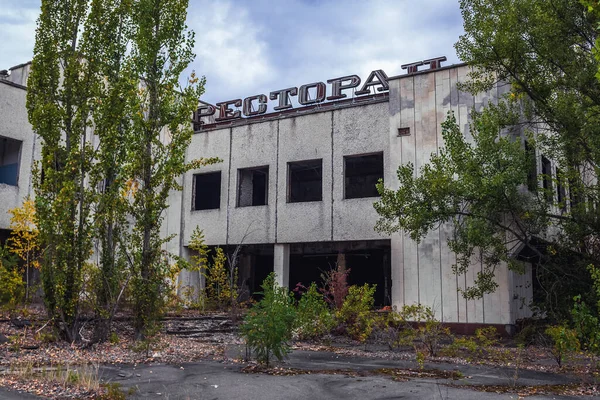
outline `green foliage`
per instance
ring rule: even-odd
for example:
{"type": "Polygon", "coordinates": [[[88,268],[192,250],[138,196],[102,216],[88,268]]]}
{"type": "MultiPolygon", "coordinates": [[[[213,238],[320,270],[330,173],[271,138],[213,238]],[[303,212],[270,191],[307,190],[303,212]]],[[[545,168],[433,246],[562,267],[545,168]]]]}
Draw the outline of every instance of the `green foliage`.
{"type": "Polygon", "coordinates": [[[478,272],[475,285],[463,291],[463,295],[468,298],[479,297],[496,289],[497,285],[494,279],[495,268],[503,262],[516,269],[517,265],[513,262],[511,249],[506,247],[506,232],[512,229],[505,222],[506,214],[514,211],[516,215],[523,215],[522,224],[525,229],[535,230],[540,222],[524,217],[525,207],[531,203],[528,194],[519,189],[527,179],[527,155],[519,142],[507,137],[498,138],[498,131],[514,120],[501,121],[499,115],[474,115],[471,127],[472,144],[462,133],[453,114],[449,112],[447,120],[442,123],[442,134],[445,145],[438,154],[433,154],[429,163],[421,168],[416,176],[413,165],[409,163],[398,167],[399,190],[386,189],[381,181],[377,186],[382,199],[374,205],[380,216],[375,229],[390,233],[403,229],[410,234],[412,239],[419,240],[429,231],[438,227],[440,223],[452,222],[454,226],[453,234],[448,243],[452,251],[457,252],[457,261],[453,268],[456,274],[464,274],[471,264],[472,257],[478,252],[484,262],[484,269],[478,272]]]}
{"type": "Polygon", "coordinates": [[[109,336],[109,343],[113,345],[116,345],[120,343],[120,339],[117,333],[115,332],[111,332],[111,333],[109,336]]]}
{"type": "Polygon", "coordinates": [[[551,339],[552,343],[550,351],[559,367],[561,367],[564,359],[574,352],[579,351],[580,349],[580,344],[577,336],[577,332],[564,326],[550,326],[545,331],[546,335],[551,339]]]}
{"type": "Polygon", "coordinates": [[[334,318],[327,304],[318,289],[316,283],[313,282],[303,294],[298,303],[296,316],[293,327],[295,332],[300,339],[315,339],[329,332],[332,328],[334,324],[334,318]]]}
{"type": "Polygon", "coordinates": [[[92,213],[93,189],[85,184],[94,166],[92,162],[94,150],[89,140],[88,131],[92,109],[94,80],[101,78],[95,72],[95,62],[81,63],[81,57],[86,55],[86,39],[79,34],[87,26],[96,26],[100,21],[88,18],[88,2],[84,0],[67,1],[44,0],[39,18],[31,70],[28,81],[27,104],[29,118],[33,131],[42,139],[41,159],[34,168],[35,205],[40,244],[44,254],[41,265],[41,275],[47,309],[65,338],[71,341],[78,340],[80,303],[83,282],[81,271],[92,250],[93,232],[92,213]]]}
{"type": "Polygon", "coordinates": [[[250,309],[241,328],[241,332],[246,341],[247,345],[255,355],[259,362],[263,362],[268,366],[272,355],[280,361],[289,351],[288,341],[292,338],[292,331],[296,314],[292,294],[285,288],[278,286],[275,282],[275,276],[272,272],[261,285],[263,298],[250,309]]]}
{"type": "MultiPolygon", "coordinates": [[[[232,287],[230,285],[229,272],[227,266],[227,259],[222,248],[216,248],[216,253],[213,257],[212,264],[209,265],[205,273],[206,281],[206,288],[207,300],[216,307],[221,309],[231,305],[232,292],[237,292],[237,284],[232,287]]],[[[237,273],[236,271],[234,282],[237,282],[237,273]]]]}
{"type": "Polygon", "coordinates": [[[365,343],[372,333],[375,321],[371,312],[374,305],[374,294],[376,289],[376,285],[370,285],[365,283],[362,287],[354,285],[349,287],[348,294],[345,298],[342,306],[337,315],[338,320],[345,325],[347,333],[353,338],[365,343]]]}
{"type": "Polygon", "coordinates": [[[596,355],[600,355],[600,317],[599,313],[600,307],[600,269],[591,264],[587,266],[593,281],[593,287],[599,300],[595,307],[587,305],[582,299],[580,295],[574,297],[575,303],[571,312],[573,321],[574,329],[577,333],[578,339],[584,349],[589,351],[596,355]]]}
{"type": "Polygon", "coordinates": [[[499,344],[499,336],[495,327],[489,327],[485,328],[479,328],[475,331],[475,335],[471,337],[455,337],[450,345],[440,351],[445,355],[456,357],[457,356],[463,356],[470,360],[489,358],[498,359],[504,359],[504,353],[495,349],[499,344]]]}
{"type": "Polygon", "coordinates": [[[537,280],[543,288],[535,300],[544,315],[555,321],[569,317],[573,295],[589,296],[591,284],[584,267],[597,261],[598,247],[595,239],[600,229],[599,208],[590,206],[600,201],[600,188],[594,179],[581,179],[596,174],[600,165],[600,125],[598,120],[600,101],[600,83],[596,76],[600,64],[596,47],[599,16],[596,3],[588,16],[584,6],[577,1],[558,0],[549,5],[547,0],[460,0],[465,32],[455,46],[459,57],[471,66],[468,82],[459,85],[459,89],[475,95],[498,88],[497,82],[508,82],[507,93],[475,113],[468,131],[459,128],[451,114],[442,125],[444,148],[418,171],[409,163],[398,168],[399,190],[386,189],[380,182],[381,200],[374,205],[381,217],[377,229],[389,233],[404,229],[414,239],[420,239],[428,232],[448,222],[454,225],[448,244],[457,255],[456,274],[465,274],[472,259],[484,262],[473,285],[462,292],[466,298],[478,298],[497,289],[496,268],[508,268],[519,273],[523,269],[513,261],[514,251],[523,251],[535,259],[537,280]],[[562,173],[546,177],[530,172],[534,161],[541,153],[554,161],[562,173]],[[566,190],[561,198],[555,195],[558,183],[566,190]],[[544,178],[552,183],[547,190],[538,182],[544,178]],[[525,137],[529,143],[529,152],[523,146],[525,137]]]}
{"type": "Polygon", "coordinates": [[[0,259],[0,282],[3,282],[0,286],[0,307],[9,310],[14,310],[23,300],[25,292],[25,284],[18,268],[9,266],[11,265],[0,259]]]}
{"type": "Polygon", "coordinates": [[[442,323],[435,318],[435,312],[429,307],[418,304],[412,305],[405,305],[398,313],[397,319],[404,329],[400,333],[398,340],[398,344],[411,345],[415,348],[417,355],[422,351],[431,356],[436,356],[441,346],[441,341],[445,338],[450,337],[450,333],[449,328],[444,327],[442,323]]]}

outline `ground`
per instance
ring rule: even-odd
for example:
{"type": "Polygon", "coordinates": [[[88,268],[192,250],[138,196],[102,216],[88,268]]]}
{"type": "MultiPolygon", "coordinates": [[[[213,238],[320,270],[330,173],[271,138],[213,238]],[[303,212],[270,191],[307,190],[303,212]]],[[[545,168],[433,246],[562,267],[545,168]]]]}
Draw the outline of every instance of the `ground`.
{"type": "Polygon", "coordinates": [[[49,337],[36,333],[45,323],[44,318],[31,317],[32,326],[14,327],[23,323],[7,319],[0,321],[0,331],[11,340],[0,345],[0,399],[67,398],[97,398],[108,390],[106,384],[134,399],[243,399],[316,398],[373,399],[414,398],[451,399],[542,398],[566,398],[570,396],[599,395],[596,382],[588,369],[589,360],[579,357],[571,360],[560,370],[545,349],[531,347],[519,351],[509,339],[501,343],[502,350],[510,356],[502,363],[486,358],[466,360],[458,357],[429,357],[421,369],[409,348],[392,351],[377,343],[360,344],[341,337],[330,337],[326,344],[295,342],[288,359],[266,368],[246,359],[245,347],[228,315],[214,315],[204,316],[187,314],[166,318],[160,339],[147,350],[134,345],[128,318],[117,321],[113,342],[85,348],[50,341],[49,337]]]}

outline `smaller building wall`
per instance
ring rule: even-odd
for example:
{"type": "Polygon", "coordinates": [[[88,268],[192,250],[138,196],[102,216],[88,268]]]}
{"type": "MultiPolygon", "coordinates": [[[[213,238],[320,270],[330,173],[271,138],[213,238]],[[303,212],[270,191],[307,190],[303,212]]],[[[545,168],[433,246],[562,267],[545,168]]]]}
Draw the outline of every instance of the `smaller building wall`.
{"type": "Polygon", "coordinates": [[[0,80],[0,136],[20,141],[21,145],[19,153],[13,155],[13,160],[18,162],[18,178],[16,186],[4,184],[0,184],[0,229],[8,229],[10,222],[10,209],[21,206],[26,197],[33,195],[32,187],[31,172],[34,160],[40,158],[40,147],[37,143],[38,139],[34,134],[28,120],[26,105],[26,90],[23,88],[6,81],[0,80]]]}

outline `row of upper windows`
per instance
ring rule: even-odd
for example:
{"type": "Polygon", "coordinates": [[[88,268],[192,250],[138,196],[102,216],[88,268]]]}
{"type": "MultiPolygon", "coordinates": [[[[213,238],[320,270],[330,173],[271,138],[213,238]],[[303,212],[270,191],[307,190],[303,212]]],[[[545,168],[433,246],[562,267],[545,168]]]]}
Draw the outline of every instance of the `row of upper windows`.
{"type": "MultiPolygon", "coordinates": [[[[344,198],[349,199],[379,196],[375,185],[379,179],[383,179],[383,152],[365,155],[349,156],[344,156],[344,198]]],[[[287,162],[287,203],[301,202],[321,201],[323,190],[323,172],[322,159],[293,162],[287,162]]],[[[269,166],[242,169],[238,169],[237,192],[237,207],[268,205],[269,171],[269,166]]],[[[192,210],[220,209],[221,195],[221,171],[209,173],[197,174],[193,176],[192,205],[192,210]]]]}

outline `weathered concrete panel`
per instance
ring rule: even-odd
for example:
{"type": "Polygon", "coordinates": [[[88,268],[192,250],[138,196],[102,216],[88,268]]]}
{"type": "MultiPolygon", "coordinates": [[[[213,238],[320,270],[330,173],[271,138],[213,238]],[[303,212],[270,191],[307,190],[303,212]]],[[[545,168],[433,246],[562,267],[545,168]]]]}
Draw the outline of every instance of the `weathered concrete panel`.
{"type": "MultiPolygon", "coordinates": [[[[416,101],[415,96],[414,76],[400,80],[400,124],[399,128],[410,128],[410,135],[401,137],[400,147],[401,157],[401,164],[411,163],[416,166],[416,137],[415,132],[418,121],[415,106],[416,101]]],[[[420,303],[419,278],[419,267],[418,248],[417,243],[412,240],[406,235],[403,239],[404,248],[403,253],[404,300],[406,304],[420,303]]]]}
{"type": "Polygon", "coordinates": [[[374,227],[378,216],[372,204],[380,197],[349,199],[344,199],[344,156],[356,155],[383,152],[384,158],[384,171],[389,168],[388,134],[389,130],[389,112],[387,103],[379,103],[371,105],[334,111],[333,118],[333,240],[361,240],[380,239],[389,237],[375,232],[374,227]]]}
{"type": "Polygon", "coordinates": [[[228,216],[227,207],[229,188],[230,144],[231,129],[227,128],[219,130],[212,131],[208,134],[204,133],[195,134],[187,152],[188,161],[195,159],[211,157],[219,157],[223,162],[204,167],[199,170],[192,170],[185,174],[182,206],[182,219],[184,236],[183,245],[186,247],[193,231],[198,225],[204,232],[207,245],[226,245],[228,216]],[[193,174],[212,172],[221,170],[221,200],[219,209],[192,211],[193,174]]]}
{"type": "MultiPolygon", "coordinates": [[[[438,150],[438,138],[437,131],[438,121],[437,108],[436,83],[436,77],[434,73],[415,76],[415,126],[416,154],[415,167],[418,172],[429,161],[432,154],[436,154],[438,150]]],[[[442,301],[440,263],[440,251],[439,230],[433,229],[418,243],[419,300],[421,304],[431,307],[435,312],[437,318],[441,318],[442,301]]]]}
{"type": "Polygon", "coordinates": [[[258,124],[254,124],[233,128],[231,150],[231,167],[229,199],[230,213],[229,217],[228,244],[275,243],[276,190],[277,186],[276,176],[277,172],[277,141],[278,121],[269,121],[258,124]],[[239,179],[238,169],[255,167],[268,165],[269,169],[267,205],[257,206],[237,207],[237,202],[239,179]]]}
{"type": "Polygon", "coordinates": [[[283,243],[325,241],[330,241],[332,237],[332,133],[333,112],[325,112],[279,120],[279,147],[277,209],[277,242],[283,243]],[[322,159],[322,201],[287,203],[287,189],[288,179],[287,174],[288,162],[309,160],[322,159]]]}

